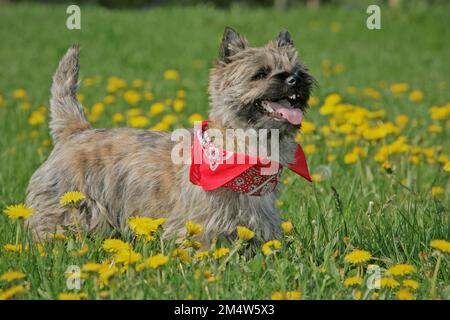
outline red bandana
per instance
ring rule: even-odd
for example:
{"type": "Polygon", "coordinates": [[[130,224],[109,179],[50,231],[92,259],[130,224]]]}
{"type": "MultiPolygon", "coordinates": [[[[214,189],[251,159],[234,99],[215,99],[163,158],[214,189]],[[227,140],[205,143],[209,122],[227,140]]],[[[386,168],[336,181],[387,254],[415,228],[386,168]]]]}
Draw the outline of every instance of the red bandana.
{"type": "MultiPolygon", "coordinates": [[[[205,132],[207,128],[208,121],[206,120],[194,130],[194,141],[192,149],[192,161],[190,169],[190,179],[191,183],[200,186],[207,191],[214,190],[220,187],[225,187],[237,192],[245,193],[254,196],[260,196],[272,192],[277,185],[283,168],[278,164],[278,171],[273,174],[261,174],[261,168],[270,168],[270,163],[262,163],[262,158],[257,158],[246,155],[238,155],[245,160],[243,164],[237,164],[238,154],[233,152],[229,152],[216,148],[211,142],[205,132]],[[197,161],[202,163],[195,163],[194,156],[197,161]],[[227,160],[233,157],[232,161],[227,160]]],[[[311,181],[304,153],[300,145],[298,145],[294,157],[293,163],[289,164],[288,168],[306,179],[311,181]]]]}

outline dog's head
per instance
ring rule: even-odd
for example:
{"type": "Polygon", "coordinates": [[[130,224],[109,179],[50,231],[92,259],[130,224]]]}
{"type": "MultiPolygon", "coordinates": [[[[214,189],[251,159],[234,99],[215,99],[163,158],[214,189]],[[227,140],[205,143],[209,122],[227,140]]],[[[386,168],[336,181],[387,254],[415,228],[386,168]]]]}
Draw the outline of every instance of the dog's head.
{"type": "Polygon", "coordinates": [[[282,30],[276,39],[269,42],[266,46],[258,48],[250,48],[246,39],[232,29],[227,27],[224,32],[218,59],[210,74],[209,92],[211,105],[210,114],[210,119],[219,123],[226,128],[280,129],[280,134],[293,134],[299,129],[314,81],[307,68],[299,62],[297,53],[290,34],[287,30],[282,30]]]}

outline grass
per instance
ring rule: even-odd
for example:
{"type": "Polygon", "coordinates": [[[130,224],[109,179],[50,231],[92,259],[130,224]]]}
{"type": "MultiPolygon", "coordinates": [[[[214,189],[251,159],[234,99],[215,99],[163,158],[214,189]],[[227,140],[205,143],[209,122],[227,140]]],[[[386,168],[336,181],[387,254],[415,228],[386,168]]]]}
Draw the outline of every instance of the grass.
{"type": "MultiPolygon", "coordinates": [[[[448,253],[431,250],[430,241],[437,239],[449,240],[449,173],[442,169],[448,161],[449,113],[440,120],[431,119],[429,111],[432,106],[448,106],[449,44],[449,7],[415,7],[399,10],[382,8],[382,30],[370,31],[365,26],[365,7],[326,7],[313,11],[297,8],[285,13],[277,13],[267,9],[251,9],[234,8],[224,11],[202,6],[185,8],[161,8],[145,11],[110,11],[96,7],[82,7],[82,31],[65,30],[65,6],[7,5],[0,9],[2,47],[0,51],[0,125],[0,209],[23,201],[28,178],[45,159],[51,149],[46,121],[33,126],[28,122],[31,113],[47,105],[51,76],[61,55],[73,43],[81,43],[82,78],[87,80],[79,89],[96,127],[113,127],[111,117],[115,112],[125,113],[131,106],[121,98],[123,89],[113,93],[118,100],[96,115],[92,106],[109,94],[105,88],[108,76],[119,76],[129,82],[141,78],[145,85],[135,91],[153,93],[153,101],[142,100],[137,107],[146,111],[153,102],[174,99],[178,90],[185,90],[185,109],[177,115],[175,126],[189,126],[189,115],[196,113],[207,116],[207,73],[212,61],[216,57],[221,33],[227,24],[244,33],[253,45],[262,45],[284,27],[289,28],[302,58],[318,81],[319,87],[313,92],[318,102],[307,115],[307,121],[315,126],[302,135],[302,145],[309,151],[308,160],[316,179],[322,180],[311,185],[287,172],[283,178],[287,189],[279,201],[282,216],[294,224],[297,233],[282,237],[282,250],[268,256],[259,253],[254,257],[245,257],[240,251],[225,258],[186,263],[171,257],[167,265],[137,273],[132,266],[111,277],[108,285],[100,286],[95,275],[88,275],[80,290],[90,298],[169,299],[269,299],[274,292],[300,291],[303,299],[396,299],[400,287],[369,290],[364,283],[356,287],[345,287],[344,279],[358,275],[367,280],[371,275],[366,263],[353,265],[344,261],[345,255],[356,249],[368,250],[373,258],[370,262],[386,269],[397,263],[409,263],[418,270],[411,277],[421,284],[412,294],[417,299],[450,298],[448,253]],[[323,115],[320,111],[323,105],[330,105],[335,93],[353,108],[360,106],[366,110],[386,112],[377,118],[363,120],[372,125],[391,122],[397,130],[382,139],[368,141],[343,132],[326,136],[322,129],[340,117],[338,113],[323,115]],[[394,171],[391,175],[375,158],[380,148],[404,135],[406,149],[387,158],[394,171]],[[410,87],[403,93],[393,93],[390,86],[395,83],[407,83],[410,87]],[[179,80],[166,80],[163,75],[167,69],[176,69],[180,76],[179,80]],[[359,153],[359,159],[353,164],[344,163],[345,154],[359,153]],[[333,149],[326,144],[339,139],[348,139],[348,143],[333,149]],[[26,98],[13,98],[13,91],[19,88],[26,89],[26,98]],[[411,102],[409,94],[420,89],[424,97],[411,102]],[[399,114],[407,115],[409,122],[404,126],[395,121],[399,114]],[[429,133],[431,124],[439,126],[441,132],[429,133]],[[355,146],[361,147],[365,152],[352,151],[355,146]],[[410,162],[417,151],[417,164],[410,162]],[[216,277],[205,276],[206,269],[216,277]],[[330,154],[337,157],[330,162],[330,154]]],[[[100,262],[112,256],[101,249],[103,238],[70,237],[45,244],[46,255],[41,257],[34,244],[20,253],[7,251],[4,244],[27,243],[23,231],[16,241],[17,224],[0,215],[0,273],[16,270],[26,274],[26,278],[10,282],[0,281],[0,295],[15,285],[24,284],[25,290],[16,298],[53,299],[68,290],[64,273],[69,265],[82,266],[89,261],[100,262]],[[90,248],[86,254],[77,253],[85,244],[90,248]]],[[[134,250],[147,257],[161,252],[169,257],[176,244],[156,241],[148,243],[138,240],[132,243],[134,250]]],[[[150,118],[149,128],[162,119],[159,115],[150,118]]],[[[122,240],[132,242],[132,234],[126,234],[122,240]]],[[[238,244],[230,244],[232,253],[238,244]]]]}

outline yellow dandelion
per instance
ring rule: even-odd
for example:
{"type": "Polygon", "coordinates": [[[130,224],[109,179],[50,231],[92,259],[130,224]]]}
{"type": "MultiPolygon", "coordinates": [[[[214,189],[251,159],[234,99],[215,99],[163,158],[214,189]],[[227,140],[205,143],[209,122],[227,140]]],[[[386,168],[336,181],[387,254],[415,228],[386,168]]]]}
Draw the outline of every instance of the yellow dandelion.
{"type": "Polygon", "coordinates": [[[380,286],[383,288],[387,287],[390,288],[394,288],[400,286],[400,283],[396,280],[392,278],[384,277],[383,276],[380,280],[380,286]]]}
{"type": "Polygon", "coordinates": [[[133,106],[137,104],[141,99],[142,98],[140,93],[134,90],[128,90],[123,93],[123,97],[125,101],[126,102],[131,105],[133,106]]]}
{"type": "Polygon", "coordinates": [[[185,101],[181,99],[175,99],[173,103],[173,108],[175,112],[180,112],[184,109],[185,105],[185,101]]]}
{"type": "Polygon", "coordinates": [[[390,86],[391,93],[398,94],[403,93],[409,90],[409,85],[406,83],[395,83],[390,86]]]}
{"type": "Polygon", "coordinates": [[[129,125],[133,128],[143,128],[148,126],[150,122],[150,121],[147,117],[140,115],[136,116],[134,116],[129,118],[128,121],[129,125]]]}
{"type": "Polygon", "coordinates": [[[201,247],[201,243],[197,241],[196,241],[185,239],[182,244],[182,246],[186,248],[190,248],[199,249],[201,247]]]}
{"type": "Polygon", "coordinates": [[[301,292],[298,290],[294,291],[290,291],[286,292],[285,296],[286,298],[286,300],[300,300],[301,296],[301,292]]]}
{"type": "Polygon", "coordinates": [[[113,123],[116,124],[122,122],[126,121],[125,120],[125,116],[121,113],[117,112],[113,114],[112,119],[113,123]]]}
{"type": "Polygon", "coordinates": [[[81,269],[85,272],[97,272],[101,270],[103,266],[102,264],[92,262],[88,262],[83,265],[81,269]]]}
{"type": "Polygon", "coordinates": [[[188,221],[186,224],[187,235],[190,236],[194,236],[200,234],[202,230],[202,226],[199,224],[195,223],[191,221],[188,221]]]}
{"type": "Polygon", "coordinates": [[[431,190],[431,193],[433,197],[437,197],[443,194],[445,190],[443,190],[445,189],[439,186],[433,186],[431,190]]]}
{"type": "Polygon", "coordinates": [[[168,263],[169,259],[167,256],[160,254],[158,254],[146,259],[145,263],[151,268],[155,269],[159,267],[168,263]]]}
{"type": "Polygon", "coordinates": [[[370,252],[362,250],[355,250],[345,256],[344,261],[352,264],[356,264],[363,263],[369,261],[372,257],[370,253],[370,252]]]}
{"type": "Polygon", "coordinates": [[[87,295],[84,293],[77,293],[63,292],[58,295],[58,300],[78,300],[87,299],[87,295]]]}
{"type": "Polygon", "coordinates": [[[443,167],[443,171],[446,172],[450,172],[450,161],[446,161],[443,167]]]}
{"type": "Polygon", "coordinates": [[[359,158],[357,154],[353,153],[349,153],[344,156],[344,163],[347,164],[353,164],[357,162],[359,158]]]}
{"type": "Polygon", "coordinates": [[[203,118],[200,114],[196,113],[195,113],[191,115],[190,115],[188,119],[188,120],[190,124],[194,124],[196,122],[200,122],[204,119],[203,118]]]}
{"type": "Polygon", "coordinates": [[[304,148],[305,155],[306,154],[313,154],[317,151],[317,147],[313,144],[307,144],[304,148]]]}
{"type": "Polygon", "coordinates": [[[402,285],[411,289],[414,290],[418,289],[420,286],[420,285],[417,281],[410,279],[405,279],[407,280],[403,280],[402,285]]]}
{"type": "Polygon", "coordinates": [[[228,255],[230,250],[228,249],[230,248],[222,248],[224,247],[214,250],[214,253],[213,251],[212,255],[215,259],[219,259],[226,255],[228,255]]]}
{"type": "Polygon", "coordinates": [[[161,102],[155,102],[150,106],[149,115],[151,116],[155,116],[165,111],[165,104],[161,102]]]}
{"type": "Polygon", "coordinates": [[[33,111],[29,118],[28,117],[28,122],[31,126],[35,126],[41,124],[45,122],[45,115],[38,111],[33,111]]]}
{"type": "Polygon", "coordinates": [[[271,296],[271,299],[274,300],[283,300],[284,296],[283,293],[282,293],[278,291],[277,292],[273,292],[271,296]]]}
{"type": "Polygon", "coordinates": [[[5,251],[14,252],[18,253],[22,252],[22,245],[10,244],[5,244],[3,247],[5,251]]]}
{"type": "Polygon", "coordinates": [[[103,101],[104,103],[109,105],[110,104],[114,104],[112,103],[116,102],[116,97],[113,95],[108,95],[104,97],[103,101]]]}
{"type": "Polygon", "coordinates": [[[121,263],[126,265],[131,264],[138,262],[142,259],[142,255],[132,250],[121,250],[114,255],[114,262],[117,263],[121,263]]]}
{"type": "Polygon", "coordinates": [[[191,259],[187,250],[182,248],[178,248],[172,251],[172,257],[176,257],[180,259],[180,261],[184,262],[185,263],[190,263],[191,261],[191,259]]]}
{"type": "Polygon", "coordinates": [[[12,281],[25,278],[26,275],[24,273],[17,271],[10,271],[3,273],[0,277],[0,281],[12,282],[12,281]]]}
{"type": "Polygon", "coordinates": [[[264,255],[268,255],[280,249],[281,249],[281,242],[278,240],[271,240],[262,245],[262,253],[263,251],[264,255]]]}
{"type": "Polygon", "coordinates": [[[348,287],[362,284],[363,280],[361,277],[350,277],[346,279],[345,278],[344,285],[346,287],[348,287]]]}
{"type": "Polygon", "coordinates": [[[63,194],[60,198],[60,204],[63,205],[73,205],[85,199],[87,197],[82,192],[76,191],[70,191],[72,192],[67,192],[63,194]]]}
{"type": "Polygon", "coordinates": [[[175,80],[179,79],[179,74],[177,70],[171,69],[169,69],[164,72],[164,78],[167,80],[175,80]]]}
{"type": "Polygon", "coordinates": [[[163,122],[158,122],[158,123],[154,125],[154,126],[150,128],[150,130],[159,131],[165,131],[169,130],[169,125],[167,123],[163,122]]]}
{"type": "Polygon", "coordinates": [[[442,252],[450,253],[450,242],[445,240],[432,240],[430,244],[431,247],[438,250],[442,252]]]}
{"type": "Polygon", "coordinates": [[[245,227],[241,226],[237,226],[237,232],[239,239],[246,241],[251,240],[255,235],[255,233],[249,229],[245,227]]]}
{"type": "Polygon", "coordinates": [[[20,204],[7,206],[4,210],[4,212],[10,219],[14,220],[22,218],[25,219],[30,217],[35,214],[35,210],[32,208],[27,208],[24,204],[20,204]]]}
{"type": "Polygon", "coordinates": [[[286,234],[290,234],[294,231],[294,227],[291,221],[285,221],[281,223],[281,227],[282,231],[286,234]]]}
{"type": "Polygon", "coordinates": [[[88,245],[84,244],[82,248],[75,252],[75,256],[81,257],[85,255],[89,252],[89,248],[88,245]]]}
{"type": "Polygon", "coordinates": [[[416,271],[416,269],[414,266],[407,264],[398,264],[391,267],[387,270],[386,274],[396,276],[402,276],[417,272],[416,271]]]}
{"type": "Polygon", "coordinates": [[[202,251],[198,252],[194,254],[194,258],[198,260],[202,260],[208,257],[209,257],[209,252],[207,251],[202,251]]]}
{"type": "Polygon", "coordinates": [[[400,300],[413,300],[414,298],[414,296],[410,290],[406,288],[403,288],[399,290],[397,294],[397,298],[400,300]]]}
{"type": "Polygon", "coordinates": [[[424,95],[422,91],[418,90],[413,90],[409,95],[409,100],[413,102],[420,102],[424,99],[424,95]]]}
{"type": "Polygon", "coordinates": [[[147,217],[132,217],[128,219],[128,224],[131,230],[138,236],[146,236],[148,240],[152,240],[151,234],[157,231],[160,226],[165,223],[166,219],[162,218],[155,219],[147,217]]]}
{"type": "Polygon", "coordinates": [[[102,246],[103,250],[107,252],[113,253],[117,253],[123,251],[130,251],[131,249],[131,245],[119,239],[107,239],[103,241],[102,246]]]}
{"type": "Polygon", "coordinates": [[[0,290],[0,300],[6,300],[12,298],[12,297],[27,291],[27,288],[23,285],[17,285],[19,286],[14,286],[4,291],[0,290]]]}
{"type": "Polygon", "coordinates": [[[22,99],[26,97],[27,94],[25,90],[21,88],[19,89],[17,89],[13,91],[13,94],[14,98],[18,99],[22,99]]]}

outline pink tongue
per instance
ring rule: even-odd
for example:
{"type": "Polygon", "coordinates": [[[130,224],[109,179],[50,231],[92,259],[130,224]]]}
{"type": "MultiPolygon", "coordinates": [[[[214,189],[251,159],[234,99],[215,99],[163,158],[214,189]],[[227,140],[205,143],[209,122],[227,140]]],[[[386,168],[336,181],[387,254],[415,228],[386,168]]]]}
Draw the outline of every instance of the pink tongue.
{"type": "Polygon", "coordinates": [[[303,118],[303,114],[301,110],[292,108],[286,107],[279,103],[275,102],[269,102],[271,107],[283,118],[284,118],[292,124],[297,125],[301,123],[303,118]]]}

